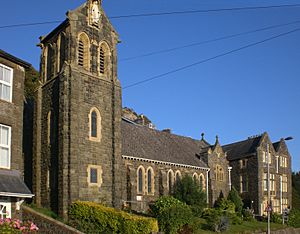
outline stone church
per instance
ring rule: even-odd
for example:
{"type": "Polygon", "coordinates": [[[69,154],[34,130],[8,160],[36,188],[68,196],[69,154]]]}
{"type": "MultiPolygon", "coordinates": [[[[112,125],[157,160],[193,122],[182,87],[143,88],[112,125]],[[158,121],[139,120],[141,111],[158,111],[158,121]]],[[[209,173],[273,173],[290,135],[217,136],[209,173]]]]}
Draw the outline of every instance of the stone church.
{"type": "Polygon", "coordinates": [[[186,174],[192,176],[201,189],[206,193],[208,204],[212,205],[222,192],[225,197],[233,186],[238,190],[248,206],[253,208],[257,214],[263,215],[266,203],[266,166],[269,162],[271,169],[271,187],[273,204],[277,212],[282,212],[283,208],[291,204],[291,159],[284,139],[272,144],[267,133],[222,147],[217,136],[215,143],[211,144],[206,141],[203,134],[201,140],[172,134],[170,130],[157,131],[152,123],[141,118],[137,121],[122,115],[122,89],[117,73],[117,53],[118,35],[102,8],[102,1],[87,0],[83,5],[72,11],[68,10],[66,20],[46,36],[40,38],[41,57],[40,66],[40,87],[37,91],[34,108],[32,160],[26,160],[31,165],[25,165],[25,179],[35,196],[35,202],[39,205],[49,208],[66,218],[68,207],[73,201],[84,200],[105,203],[118,208],[128,206],[137,211],[146,210],[149,202],[156,200],[159,196],[169,194],[172,190],[174,183],[186,174]],[[271,158],[266,162],[265,144],[269,147],[271,158]],[[32,175],[27,175],[32,169],[32,175]]]}

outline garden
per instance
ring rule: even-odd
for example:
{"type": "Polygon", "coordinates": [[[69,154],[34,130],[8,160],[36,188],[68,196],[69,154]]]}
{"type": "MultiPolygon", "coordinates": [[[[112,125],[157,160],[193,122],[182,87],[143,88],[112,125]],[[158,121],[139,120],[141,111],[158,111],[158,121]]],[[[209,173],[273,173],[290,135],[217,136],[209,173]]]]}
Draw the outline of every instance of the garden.
{"type": "MultiPolygon", "coordinates": [[[[89,202],[76,202],[71,206],[69,211],[70,225],[82,231],[89,233],[130,233],[134,234],[155,232],[159,231],[168,234],[213,233],[217,232],[230,233],[242,233],[265,232],[267,227],[266,218],[264,218],[260,221],[255,220],[253,213],[250,209],[245,209],[243,202],[237,191],[233,188],[227,197],[220,195],[213,208],[207,208],[206,195],[194,181],[191,176],[186,176],[176,183],[170,196],[163,196],[151,204],[148,212],[139,216],[122,211],[118,211],[112,208],[89,202]]],[[[271,230],[287,228],[288,226],[282,224],[282,216],[273,212],[271,215],[271,230]]],[[[300,211],[296,210],[291,210],[289,217],[288,225],[294,227],[300,227],[300,211]]]]}

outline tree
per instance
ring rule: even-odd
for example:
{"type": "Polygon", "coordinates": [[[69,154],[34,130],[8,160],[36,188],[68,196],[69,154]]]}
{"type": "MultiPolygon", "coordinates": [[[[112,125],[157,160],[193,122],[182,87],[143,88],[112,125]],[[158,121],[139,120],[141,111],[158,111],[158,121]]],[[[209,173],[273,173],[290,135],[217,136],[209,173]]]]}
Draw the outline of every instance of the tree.
{"type": "Polygon", "coordinates": [[[31,99],[34,97],[34,93],[38,87],[39,85],[39,72],[37,71],[32,67],[30,67],[30,68],[26,70],[25,75],[24,90],[24,94],[26,99],[31,99]]]}
{"type": "Polygon", "coordinates": [[[227,199],[231,201],[235,204],[235,211],[241,214],[243,207],[243,202],[237,191],[233,186],[230,192],[229,191],[228,197],[227,199]]]}
{"type": "Polygon", "coordinates": [[[199,185],[195,183],[192,177],[187,175],[178,181],[177,181],[174,187],[173,196],[174,197],[179,200],[186,203],[187,205],[191,206],[192,210],[195,215],[200,215],[202,211],[206,206],[207,205],[206,200],[206,194],[201,190],[199,185]]]}

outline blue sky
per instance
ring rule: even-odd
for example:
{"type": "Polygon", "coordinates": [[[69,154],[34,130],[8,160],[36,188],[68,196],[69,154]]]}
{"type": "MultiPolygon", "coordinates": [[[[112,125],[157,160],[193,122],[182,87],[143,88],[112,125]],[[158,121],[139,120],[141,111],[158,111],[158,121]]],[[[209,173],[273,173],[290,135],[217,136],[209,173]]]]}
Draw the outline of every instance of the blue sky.
{"type": "MultiPolygon", "coordinates": [[[[267,130],[274,142],[282,137],[293,136],[295,140],[287,142],[293,159],[293,170],[300,171],[300,146],[299,142],[300,136],[300,78],[300,31],[292,34],[199,65],[123,91],[123,105],[133,108],[136,112],[145,114],[154,122],[159,129],[171,128],[174,133],[200,139],[202,131],[209,142],[214,143],[216,134],[220,136],[220,143],[225,144],[245,139],[249,136],[260,134],[267,130]]],[[[122,42],[118,45],[119,63],[119,78],[123,86],[203,60],[217,55],[300,27],[300,23],[283,27],[193,47],[158,55],[127,61],[120,61],[125,58],[159,50],[166,49],[274,25],[300,20],[300,7],[229,12],[202,13],[186,15],[179,15],[111,20],[119,34],[122,42]]],[[[188,0],[184,1],[174,0],[130,0],[126,1],[104,0],[103,6],[108,16],[113,16],[157,12],[224,8],[250,6],[261,6],[299,3],[299,1],[244,1],[188,0]]],[[[6,10],[0,12],[0,26],[23,23],[64,20],[66,11],[75,8],[85,1],[81,0],[24,1],[3,1],[1,8],[6,10]]],[[[49,24],[30,27],[0,29],[0,48],[31,63],[38,69],[40,50],[36,45],[39,41],[38,37],[51,31],[58,24],[49,24]]]]}

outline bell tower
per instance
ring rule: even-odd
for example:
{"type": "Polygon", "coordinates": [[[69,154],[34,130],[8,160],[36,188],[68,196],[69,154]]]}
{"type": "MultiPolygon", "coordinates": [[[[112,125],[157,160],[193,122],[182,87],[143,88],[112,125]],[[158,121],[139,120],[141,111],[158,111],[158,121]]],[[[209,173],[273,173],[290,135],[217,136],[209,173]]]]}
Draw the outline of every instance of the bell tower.
{"type": "Polygon", "coordinates": [[[84,200],[105,203],[120,208],[122,198],[126,188],[122,178],[121,139],[121,115],[122,107],[120,82],[117,77],[117,55],[116,46],[118,42],[118,35],[102,8],[102,0],[89,0],[73,11],[67,12],[67,19],[46,36],[40,38],[40,46],[42,50],[40,69],[42,87],[37,92],[35,116],[36,120],[34,155],[34,189],[37,204],[48,207],[66,218],[68,206],[75,200],[84,200]]]}

